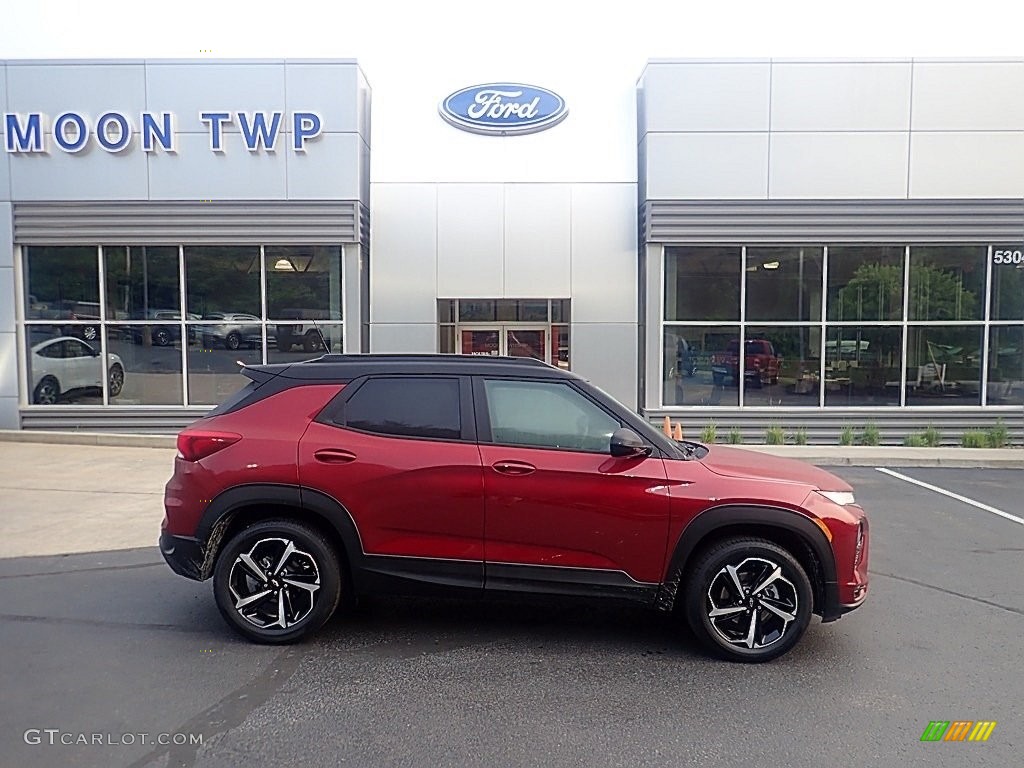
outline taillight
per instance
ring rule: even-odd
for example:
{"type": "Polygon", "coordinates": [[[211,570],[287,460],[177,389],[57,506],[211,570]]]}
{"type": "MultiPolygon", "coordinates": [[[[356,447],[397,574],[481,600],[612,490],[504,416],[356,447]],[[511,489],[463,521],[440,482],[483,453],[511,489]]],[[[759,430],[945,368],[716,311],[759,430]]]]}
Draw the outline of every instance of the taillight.
{"type": "Polygon", "coordinates": [[[210,455],[239,441],[242,436],[236,433],[207,431],[187,431],[179,434],[177,438],[177,448],[180,455],[187,461],[198,461],[210,455]]]}

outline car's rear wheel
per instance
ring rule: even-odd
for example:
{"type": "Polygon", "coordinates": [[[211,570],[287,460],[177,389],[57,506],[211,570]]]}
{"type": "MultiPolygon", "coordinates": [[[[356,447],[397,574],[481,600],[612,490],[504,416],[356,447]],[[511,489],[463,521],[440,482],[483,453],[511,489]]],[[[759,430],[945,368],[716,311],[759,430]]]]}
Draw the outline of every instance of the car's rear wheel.
{"type": "Polygon", "coordinates": [[[318,331],[312,330],[314,331],[307,331],[303,339],[303,347],[305,352],[314,352],[323,350],[324,346],[318,331]]]}
{"type": "Polygon", "coordinates": [[[120,364],[114,364],[109,370],[108,387],[109,385],[109,396],[114,397],[118,396],[122,392],[124,381],[124,369],[120,364]]]}
{"type": "Polygon", "coordinates": [[[732,538],[717,543],[701,555],[690,570],[685,587],[684,608],[690,628],[706,646],[725,658],[743,662],[764,662],[778,657],[789,651],[799,640],[809,625],[813,600],[810,580],[801,565],[788,551],[769,541],[755,538],[732,538]]]}
{"type": "Polygon", "coordinates": [[[153,343],[158,346],[167,346],[173,341],[170,333],[167,329],[159,328],[152,334],[153,343]]]}
{"type": "Polygon", "coordinates": [[[251,641],[268,644],[284,644],[298,641],[319,629],[333,614],[339,602],[342,587],[340,563],[334,548],[319,532],[305,525],[287,520],[270,520],[258,523],[237,533],[225,546],[218,557],[213,576],[214,595],[220,612],[230,626],[251,641]]]}
{"type": "Polygon", "coordinates": [[[51,376],[45,376],[37,385],[33,393],[33,403],[41,405],[55,404],[58,400],[60,395],[60,386],[57,380],[51,376]]]}
{"type": "Polygon", "coordinates": [[[232,332],[228,334],[225,340],[225,348],[232,350],[236,350],[240,348],[241,344],[241,337],[238,333],[232,332]]]}

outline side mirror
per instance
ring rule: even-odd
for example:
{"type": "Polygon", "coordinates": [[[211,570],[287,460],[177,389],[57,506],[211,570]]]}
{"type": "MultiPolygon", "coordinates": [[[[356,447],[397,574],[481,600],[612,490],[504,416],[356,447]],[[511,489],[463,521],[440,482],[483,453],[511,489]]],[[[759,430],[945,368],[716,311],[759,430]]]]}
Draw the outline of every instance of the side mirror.
{"type": "Polygon", "coordinates": [[[610,439],[610,454],[614,457],[634,457],[649,456],[652,452],[652,448],[644,443],[640,436],[628,428],[620,428],[613,432],[610,439]]]}

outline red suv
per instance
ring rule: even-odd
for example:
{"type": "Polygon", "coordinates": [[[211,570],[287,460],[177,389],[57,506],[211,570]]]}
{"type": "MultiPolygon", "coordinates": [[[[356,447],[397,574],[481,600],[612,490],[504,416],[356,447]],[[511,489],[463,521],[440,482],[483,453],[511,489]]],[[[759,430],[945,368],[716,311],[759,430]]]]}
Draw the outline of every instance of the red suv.
{"type": "Polygon", "coordinates": [[[846,482],[814,466],[731,448],[673,441],[632,412],[576,375],[532,359],[446,356],[327,355],[304,363],[246,367],[248,386],[179,435],[174,475],[166,486],[161,551],[175,572],[199,581],[212,576],[215,600],[227,623],[247,638],[262,643],[291,643],[319,629],[339,607],[362,595],[378,593],[536,593],[628,599],[684,615],[697,637],[720,654],[738,661],[765,661],[787,652],[805,632],[813,612],[830,622],[863,603],[867,590],[868,522],[846,482]]]}

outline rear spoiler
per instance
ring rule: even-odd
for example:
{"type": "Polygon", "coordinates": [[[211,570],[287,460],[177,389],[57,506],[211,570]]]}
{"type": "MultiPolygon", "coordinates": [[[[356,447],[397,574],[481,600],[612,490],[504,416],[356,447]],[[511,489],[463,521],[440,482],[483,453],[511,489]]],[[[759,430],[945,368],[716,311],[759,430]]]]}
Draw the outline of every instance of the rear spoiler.
{"type": "Polygon", "coordinates": [[[239,361],[241,368],[240,373],[256,384],[261,385],[274,378],[280,374],[282,370],[289,366],[281,366],[247,365],[239,361]]]}

